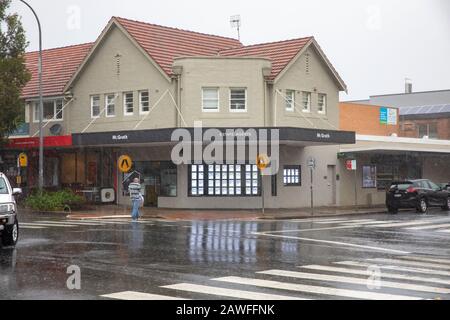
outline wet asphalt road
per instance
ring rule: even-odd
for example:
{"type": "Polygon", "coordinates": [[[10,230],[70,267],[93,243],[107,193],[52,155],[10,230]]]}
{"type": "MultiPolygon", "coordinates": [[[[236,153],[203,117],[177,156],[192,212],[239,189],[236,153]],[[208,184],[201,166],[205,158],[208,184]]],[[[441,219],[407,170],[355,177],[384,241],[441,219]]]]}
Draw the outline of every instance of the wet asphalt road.
{"type": "Polygon", "coordinates": [[[135,299],[178,298],[207,300],[248,299],[450,299],[450,213],[434,210],[425,216],[410,212],[403,212],[397,215],[379,214],[301,220],[239,221],[182,221],[174,222],[149,220],[134,224],[124,219],[75,221],[59,217],[20,215],[21,227],[20,241],[16,249],[4,248],[0,249],[0,299],[135,299]],[[69,290],[67,284],[69,266],[78,266],[81,272],[80,289],[69,290]]]}

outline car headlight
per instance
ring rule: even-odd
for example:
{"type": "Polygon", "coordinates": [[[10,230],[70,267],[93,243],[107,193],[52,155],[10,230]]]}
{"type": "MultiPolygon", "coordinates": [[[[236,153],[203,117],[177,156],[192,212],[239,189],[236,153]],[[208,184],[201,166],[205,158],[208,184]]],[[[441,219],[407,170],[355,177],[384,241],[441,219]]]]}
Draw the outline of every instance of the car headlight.
{"type": "Polygon", "coordinates": [[[0,207],[0,214],[3,213],[11,213],[15,211],[15,205],[11,203],[9,204],[1,204],[0,207]]]}

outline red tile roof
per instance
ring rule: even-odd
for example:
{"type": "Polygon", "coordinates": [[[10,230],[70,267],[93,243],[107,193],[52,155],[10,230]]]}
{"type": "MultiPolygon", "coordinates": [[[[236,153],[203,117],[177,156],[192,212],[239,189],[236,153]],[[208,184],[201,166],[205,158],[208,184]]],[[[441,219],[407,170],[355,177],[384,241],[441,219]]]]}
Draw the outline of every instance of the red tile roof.
{"type": "MultiPolygon", "coordinates": [[[[93,45],[93,43],[89,43],[85,44],[71,46],[46,50],[43,50],[43,90],[44,96],[55,96],[63,94],[63,89],[79,66],[93,45]]],[[[38,97],[38,58],[39,52],[30,52],[25,54],[26,64],[32,75],[31,79],[22,91],[22,98],[29,98],[38,97]]]]}
{"type": "Polygon", "coordinates": [[[130,20],[118,17],[115,17],[116,21],[127,30],[127,31],[149,55],[168,75],[172,75],[172,66],[174,58],[184,56],[208,56],[217,55],[219,51],[232,48],[242,47],[242,43],[235,39],[218,36],[183,30],[130,20]]]}
{"type": "Polygon", "coordinates": [[[286,67],[292,60],[305,46],[309,41],[313,39],[312,37],[303,38],[277,42],[253,45],[221,51],[220,55],[224,56],[261,57],[270,59],[272,62],[272,72],[270,79],[275,79],[286,67]]]}
{"type": "MultiPolygon", "coordinates": [[[[113,19],[123,27],[161,68],[169,77],[172,73],[173,58],[189,56],[202,56],[257,57],[269,58],[272,62],[272,72],[270,79],[275,79],[287,66],[292,60],[310,41],[312,37],[277,42],[245,46],[235,39],[172,28],[115,17],[113,19]]],[[[79,45],[53,49],[43,50],[43,62],[44,96],[55,96],[63,94],[64,88],[77,70],[95,43],[88,43],[79,45]]],[[[33,77],[23,90],[23,98],[38,97],[38,79],[37,70],[38,52],[31,52],[26,54],[26,63],[33,77]]]]}

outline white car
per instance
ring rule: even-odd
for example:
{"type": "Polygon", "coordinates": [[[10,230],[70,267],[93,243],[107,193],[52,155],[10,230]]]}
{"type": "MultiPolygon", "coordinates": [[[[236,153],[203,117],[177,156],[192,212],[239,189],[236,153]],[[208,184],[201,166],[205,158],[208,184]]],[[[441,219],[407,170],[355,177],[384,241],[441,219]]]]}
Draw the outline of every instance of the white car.
{"type": "Polygon", "coordinates": [[[4,174],[0,173],[0,233],[1,239],[3,246],[14,246],[17,244],[19,236],[19,225],[17,215],[17,207],[15,199],[15,195],[20,195],[23,191],[19,188],[12,188],[7,178],[4,174]]]}

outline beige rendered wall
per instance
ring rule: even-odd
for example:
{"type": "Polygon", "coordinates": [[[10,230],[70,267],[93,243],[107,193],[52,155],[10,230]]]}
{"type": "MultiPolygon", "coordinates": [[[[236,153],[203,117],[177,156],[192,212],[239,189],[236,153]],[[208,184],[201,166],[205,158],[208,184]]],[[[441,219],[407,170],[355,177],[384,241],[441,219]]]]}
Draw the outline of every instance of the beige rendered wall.
{"type": "MultiPolygon", "coordinates": [[[[174,96],[175,86],[164,77],[161,73],[149,60],[131,41],[123,32],[116,27],[112,27],[87,64],[74,84],[72,90],[75,100],[68,110],[71,132],[78,133],[87,127],[92,120],[91,115],[91,107],[90,96],[99,94],[101,110],[105,105],[105,94],[118,94],[116,101],[116,116],[112,118],[106,118],[105,113],[85,132],[99,132],[121,130],[132,130],[143,117],[139,112],[139,100],[138,91],[149,90],[151,108],[169,88],[174,96]],[[123,99],[123,92],[134,92],[134,116],[124,116],[123,99]],[[120,75],[117,74],[116,54],[121,55],[120,62],[120,75]]],[[[170,96],[166,95],[159,105],[151,113],[138,129],[150,129],[175,127],[176,121],[176,110],[170,96]]]]}
{"type": "Polygon", "coordinates": [[[323,129],[334,130],[339,127],[339,89],[331,73],[314,48],[310,46],[274,85],[274,90],[281,90],[284,97],[287,90],[296,90],[295,98],[297,111],[286,111],[286,100],[279,94],[273,93],[273,102],[272,109],[277,105],[276,121],[276,126],[289,126],[311,128],[313,126],[304,119],[307,118],[318,128],[323,129]],[[302,91],[311,92],[311,113],[306,113],[301,111],[302,91]],[[327,113],[324,115],[318,113],[318,94],[327,94],[327,113]],[[309,72],[306,71],[307,61],[307,54],[309,54],[309,72]]]}
{"type": "Polygon", "coordinates": [[[269,68],[271,64],[268,60],[256,58],[231,58],[216,57],[212,58],[187,58],[177,59],[173,65],[183,67],[182,76],[182,89],[181,98],[182,112],[188,127],[194,127],[194,121],[202,121],[204,127],[212,126],[215,127],[256,127],[265,125],[265,83],[263,75],[263,68],[269,68]],[[220,99],[218,112],[203,112],[202,107],[202,87],[215,87],[219,88],[219,97],[220,99]],[[234,112],[230,111],[230,88],[247,88],[247,112],[234,112]]]}

